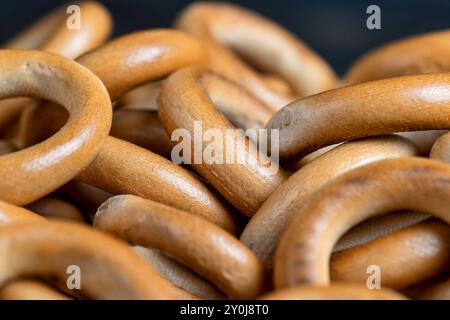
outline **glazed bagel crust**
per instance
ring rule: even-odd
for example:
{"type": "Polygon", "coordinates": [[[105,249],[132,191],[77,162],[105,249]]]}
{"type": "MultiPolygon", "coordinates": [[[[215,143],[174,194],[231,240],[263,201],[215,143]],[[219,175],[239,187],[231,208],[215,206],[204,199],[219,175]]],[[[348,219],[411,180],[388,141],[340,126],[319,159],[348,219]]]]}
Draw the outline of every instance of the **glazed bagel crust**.
{"type": "Polygon", "coordinates": [[[444,30],[411,37],[390,43],[374,50],[365,55],[354,63],[350,68],[347,74],[346,79],[350,84],[354,84],[374,80],[405,75],[446,72],[450,71],[450,61],[448,57],[450,54],[450,46],[448,46],[447,40],[450,35],[450,30],[444,30]]]}
{"type": "Polygon", "coordinates": [[[299,209],[316,190],[327,182],[346,172],[374,161],[390,158],[412,156],[417,154],[415,147],[406,139],[392,135],[387,136],[368,138],[343,144],[326,153],[300,169],[290,177],[274,191],[248,223],[239,239],[250,248],[265,264],[267,268],[272,268],[273,256],[280,237],[287,226],[299,209]]]}
{"type": "Polygon", "coordinates": [[[248,299],[253,298],[261,292],[264,279],[264,269],[261,263],[251,251],[235,238],[217,226],[190,214],[152,201],[129,195],[114,197],[105,202],[98,210],[94,222],[95,227],[108,231],[134,244],[158,249],[184,263],[214,283],[231,298],[242,299],[248,299]]]}
{"type": "Polygon", "coordinates": [[[14,50],[0,50],[0,98],[5,98],[17,96],[32,96],[54,101],[65,106],[70,114],[68,122],[58,133],[39,144],[18,152],[2,156],[0,160],[0,175],[4,178],[0,183],[0,195],[1,199],[17,204],[25,204],[37,199],[49,193],[70,180],[92,161],[100,149],[109,132],[112,119],[111,103],[107,91],[99,79],[87,69],[68,59],[48,53],[36,51],[14,50]]]}
{"type": "Polygon", "coordinates": [[[240,84],[275,110],[292,101],[292,96],[281,94],[269,86],[267,82],[230,50],[226,46],[233,48],[263,70],[275,73],[285,79],[295,90],[297,95],[308,95],[330,89],[336,86],[337,81],[334,73],[324,60],[293,35],[276,24],[249,10],[225,3],[208,3],[202,2],[189,5],[179,16],[176,23],[176,27],[191,34],[204,41],[208,47],[210,53],[213,70],[240,84]]]}
{"type": "Polygon", "coordinates": [[[104,299],[172,299],[176,297],[171,291],[173,286],[161,277],[126,245],[102,233],[76,223],[60,222],[53,222],[49,223],[23,224],[8,226],[0,229],[0,286],[13,279],[25,276],[52,276],[63,282],[67,279],[66,269],[71,265],[78,265],[82,271],[81,284],[82,292],[91,298],[104,299]]]}
{"type": "Polygon", "coordinates": [[[368,136],[396,132],[450,128],[450,112],[448,106],[450,99],[448,92],[450,88],[450,73],[407,76],[381,80],[340,88],[295,101],[282,109],[273,117],[266,127],[270,129],[280,129],[280,155],[281,159],[294,158],[307,154],[320,148],[331,144],[368,136]]]}
{"type": "Polygon", "coordinates": [[[327,285],[330,280],[329,264],[331,251],[339,238],[352,227],[369,218],[385,213],[404,209],[415,210],[432,214],[450,224],[448,200],[450,196],[450,166],[436,161],[418,158],[399,158],[379,161],[351,171],[330,182],[317,191],[301,208],[284,233],[280,241],[276,254],[274,275],[276,288],[290,287],[302,284],[327,285]]]}
{"type": "MultiPolygon", "coordinates": [[[[281,168],[274,172],[270,166],[273,162],[266,164],[261,163],[261,158],[264,154],[258,152],[255,146],[247,139],[218,111],[208,95],[202,82],[203,74],[209,72],[200,68],[192,67],[187,67],[171,74],[163,84],[158,102],[159,106],[158,115],[167,132],[171,134],[177,129],[181,128],[187,130],[190,134],[192,142],[194,143],[194,129],[195,121],[200,121],[204,131],[211,129],[218,130],[225,138],[228,130],[234,139],[224,139],[223,158],[231,150],[235,150],[233,163],[206,163],[207,159],[203,159],[202,163],[196,164],[194,158],[190,159],[193,167],[217,189],[222,195],[243,213],[248,216],[252,216],[265,200],[287,176],[281,168]],[[237,157],[248,160],[246,164],[236,163],[237,157]]],[[[207,143],[203,142],[202,150],[206,149],[207,143]]]]}

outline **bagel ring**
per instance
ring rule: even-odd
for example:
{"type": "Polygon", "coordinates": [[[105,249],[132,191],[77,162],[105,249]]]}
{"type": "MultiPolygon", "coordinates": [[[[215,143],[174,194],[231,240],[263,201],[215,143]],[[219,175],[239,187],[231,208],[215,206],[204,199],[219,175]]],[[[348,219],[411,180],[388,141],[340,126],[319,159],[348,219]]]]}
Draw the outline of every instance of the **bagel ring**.
{"type": "Polygon", "coordinates": [[[76,176],[81,170],[91,162],[100,150],[109,132],[112,119],[111,103],[107,91],[99,79],[90,71],[76,63],[65,58],[44,52],[13,49],[0,50],[0,98],[28,95],[55,101],[65,106],[70,114],[68,122],[58,133],[39,144],[20,151],[5,155],[0,157],[0,176],[4,177],[0,182],[0,199],[16,204],[27,204],[53,191],[76,176]]]}

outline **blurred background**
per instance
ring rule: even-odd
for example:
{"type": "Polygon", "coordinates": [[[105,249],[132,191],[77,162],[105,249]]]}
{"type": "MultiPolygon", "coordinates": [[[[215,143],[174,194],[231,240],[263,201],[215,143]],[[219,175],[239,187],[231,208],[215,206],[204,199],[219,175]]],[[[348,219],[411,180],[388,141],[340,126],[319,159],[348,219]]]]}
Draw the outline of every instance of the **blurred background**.
{"type": "MultiPolygon", "coordinates": [[[[363,53],[383,43],[411,35],[450,27],[450,0],[395,0],[375,1],[353,0],[232,0],[230,2],[253,9],[279,23],[302,39],[325,58],[339,74],[343,74],[354,60],[363,53]],[[366,9],[371,3],[381,7],[381,30],[367,30],[366,25],[366,9]]],[[[110,10],[114,19],[114,35],[121,35],[132,31],[158,27],[170,27],[178,12],[192,1],[178,0],[100,0],[110,10]]],[[[47,12],[67,2],[58,0],[13,0],[0,2],[0,43],[4,41],[47,12]]]]}

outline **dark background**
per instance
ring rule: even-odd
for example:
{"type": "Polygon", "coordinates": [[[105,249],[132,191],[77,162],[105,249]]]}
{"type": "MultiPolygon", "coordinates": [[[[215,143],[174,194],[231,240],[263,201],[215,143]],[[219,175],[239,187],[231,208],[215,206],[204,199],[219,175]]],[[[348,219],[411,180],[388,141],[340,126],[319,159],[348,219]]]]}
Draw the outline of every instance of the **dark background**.
{"type": "MultiPolygon", "coordinates": [[[[414,34],[435,30],[448,28],[450,24],[450,0],[394,0],[376,1],[354,0],[315,0],[311,1],[297,0],[232,0],[231,2],[253,9],[274,20],[296,34],[317,51],[342,75],[355,58],[372,48],[386,42],[414,34]],[[382,30],[367,30],[366,25],[366,7],[371,4],[378,4],[381,8],[382,30]]],[[[177,13],[191,1],[181,0],[101,0],[113,14],[115,25],[114,35],[121,35],[132,31],[158,27],[169,27],[177,13]]],[[[34,20],[54,8],[68,2],[57,0],[15,0],[7,1],[1,0],[0,5],[0,43],[6,40],[34,20]]]]}

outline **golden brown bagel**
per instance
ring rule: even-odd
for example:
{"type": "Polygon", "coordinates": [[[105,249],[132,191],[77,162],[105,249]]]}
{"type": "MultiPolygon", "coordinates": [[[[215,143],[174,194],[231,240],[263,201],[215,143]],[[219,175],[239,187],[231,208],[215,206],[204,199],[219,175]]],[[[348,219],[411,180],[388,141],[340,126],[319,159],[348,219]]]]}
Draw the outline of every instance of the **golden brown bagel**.
{"type": "MultiPolygon", "coordinates": [[[[439,31],[411,37],[390,43],[374,50],[366,54],[352,65],[346,76],[347,80],[350,84],[354,84],[386,78],[426,73],[433,73],[446,72],[450,71],[450,62],[447,57],[450,52],[445,40],[450,34],[449,30],[439,31]]],[[[418,145],[421,155],[428,156],[433,143],[443,132],[439,130],[423,131],[402,133],[400,134],[410,139],[418,145]]]]}
{"type": "Polygon", "coordinates": [[[450,113],[447,104],[450,100],[447,93],[450,88],[450,73],[407,76],[375,81],[333,90],[295,101],[282,109],[273,117],[266,127],[270,129],[280,129],[280,158],[285,159],[305,155],[322,147],[332,144],[362,137],[395,132],[438,129],[450,129],[450,113]]]}
{"type": "Polygon", "coordinates": [[[99,151],[110,129],[112,116],[110,99],[106,90],[102,83],[92,72],[76,63],[60,56],[44,52],[6,49],[0,51],[0,68],[1,98],[27,95],[52,100],[65,106],[70,114],[68,122],[58,133],[39,144],[21,151],[2,156],[0,160],[0,176],[4,177],[0,183],[0,198],[9,202],[17,204],[25,204],[33,201],[53,191],[77,175],[85,166],[89,164],[99,151]]]}
{"type": "Polygon", "coordinates": [[[403,300],[408,298],[392,290],[383,289],[381,290],[370,290],[363,286],[346,283],[336,283],[329,286],[309,286],[307,285],[284,289],[268,293],[260,298],[264,300],[403,300]]]}
{"type": "Polygon", "coordinates": [[[320,157],[306,165],[291,176],[275,190],[259,209],[249,222],[241,235],[240,240],[250,248],[264,263],[268,268],[272,269],[273,256],[279,240],[283,232],[297,212],[300,206],[304,204],[310,196],[324,184],[342,174],[365,164],[387,158],[413,156],[417,154],[415,147],[408,140],[393,135],[363,139],[343,144],[326,153],[320,157]]]}
{"type": "MultiPolygon", "coordinates": [[[[265,165],[261,160],[264,156],[244,135],[236,131],[234,126],[218,111],[210,98],[203,84],[204,75],[210,72],[203,69],[194,67],[189,67],[177,71],[170,75],[163,84],[158,102],[158,115],[167,132],[171,134],[175,130],[181,128],[186,130],[190,133],[192,142],[194,142],[194,121],[200,121],[204,131],[211,129],[218,131],[225,137],[227,129],[233,139],[224,139],[223,158],[231,150],[235,150],[232,163],[208,163],[206,158],[198,164],[194,159],[190,159],[193,167],[206,179],[229,201],[243,213],[248,216],[252,216],[265,200],[287,176],[282,169],[274,170],[276,166],[272,160],[265,165]],[[244,164],[237,163],[237,157],[250,160],[244,164]]],[[[203,150],[208,145],[204,140],[201,145],[203,150]]]]}
{"type": "Polygon", "coordinates": [[[111,198],[101,206],[97,212],[94,222],[95,227],[108,231],[134,244],[158,249],[184,263],[215,284],[231,298],[242,299],[254,298],[261,292],[264,278],[264,269],[260,261],[251,251],[235,238],[225,231],[213,224],[182,211],[162,205],[152,201],[129,195],[124,195],[111,198]]]}
{"type": "Polygon", "coordinates": [[[399,158],[383,160],[355,169],[339,177],[325,185],[320,189],[301,207],[281,238],[276,254],[274,271],[275,285],[278,288],[295,286],[301,284],[327,285],[330,280],[329,263],[331,251],[339,238],[352,227],[369,218],[389,212],[400,210],[415,210],[429,213],[449,223],[450,219],[448,206],[450,173],[450,166],[436,161],[418,158],[399,158]]]}
{"type": "Polygon", "coordinates": [[[393,42],[371,51],[355,62],[350,68],[346,77],[348,82],[352,84],[392,77],[425,73],[433,73],[446,72],[450,71],[450,61],[448,57],[450,53],[450,48],[447,44],[447,40],[450,35],[450,30],[443,30],[406,38],[393,42]]]}
{"type": "Polygon", "coordinates": [[[83,293],[89,297],[100,299],[168,299],[176,297],[171,292],[173,286],[161,277],[126,245],[121,242],[93,229],[76,223],[62,222],[48,222],[50,223],[23,224],[8,226],[0,229],[0,263],[2,267],[0,271],[0,286],[8,281],[23,276],[52,276],[65,284],[67,277],[66,269],[71,265],[78,265],[81,271],[81,288],[83,293]]]}
{"type": "Polygon", "coordinates": [[[279,75],[293,87],[297,96],[309,95],[336,87],[336,76],[326,62],[301,41],[293,35],[273,22],[252,11],[233,5],[225,3],[211,3],[201,2],[189,5],[179,16],[176,22],[176,27],[193,35],[206,43],[211,57],[211,66],[213,70],[240,84],[272,109],[277,110],[291,101],[293,97],[281,93],[270,85],[227,47],[230,47],[250,60],[261,69],[279,75]]]}

